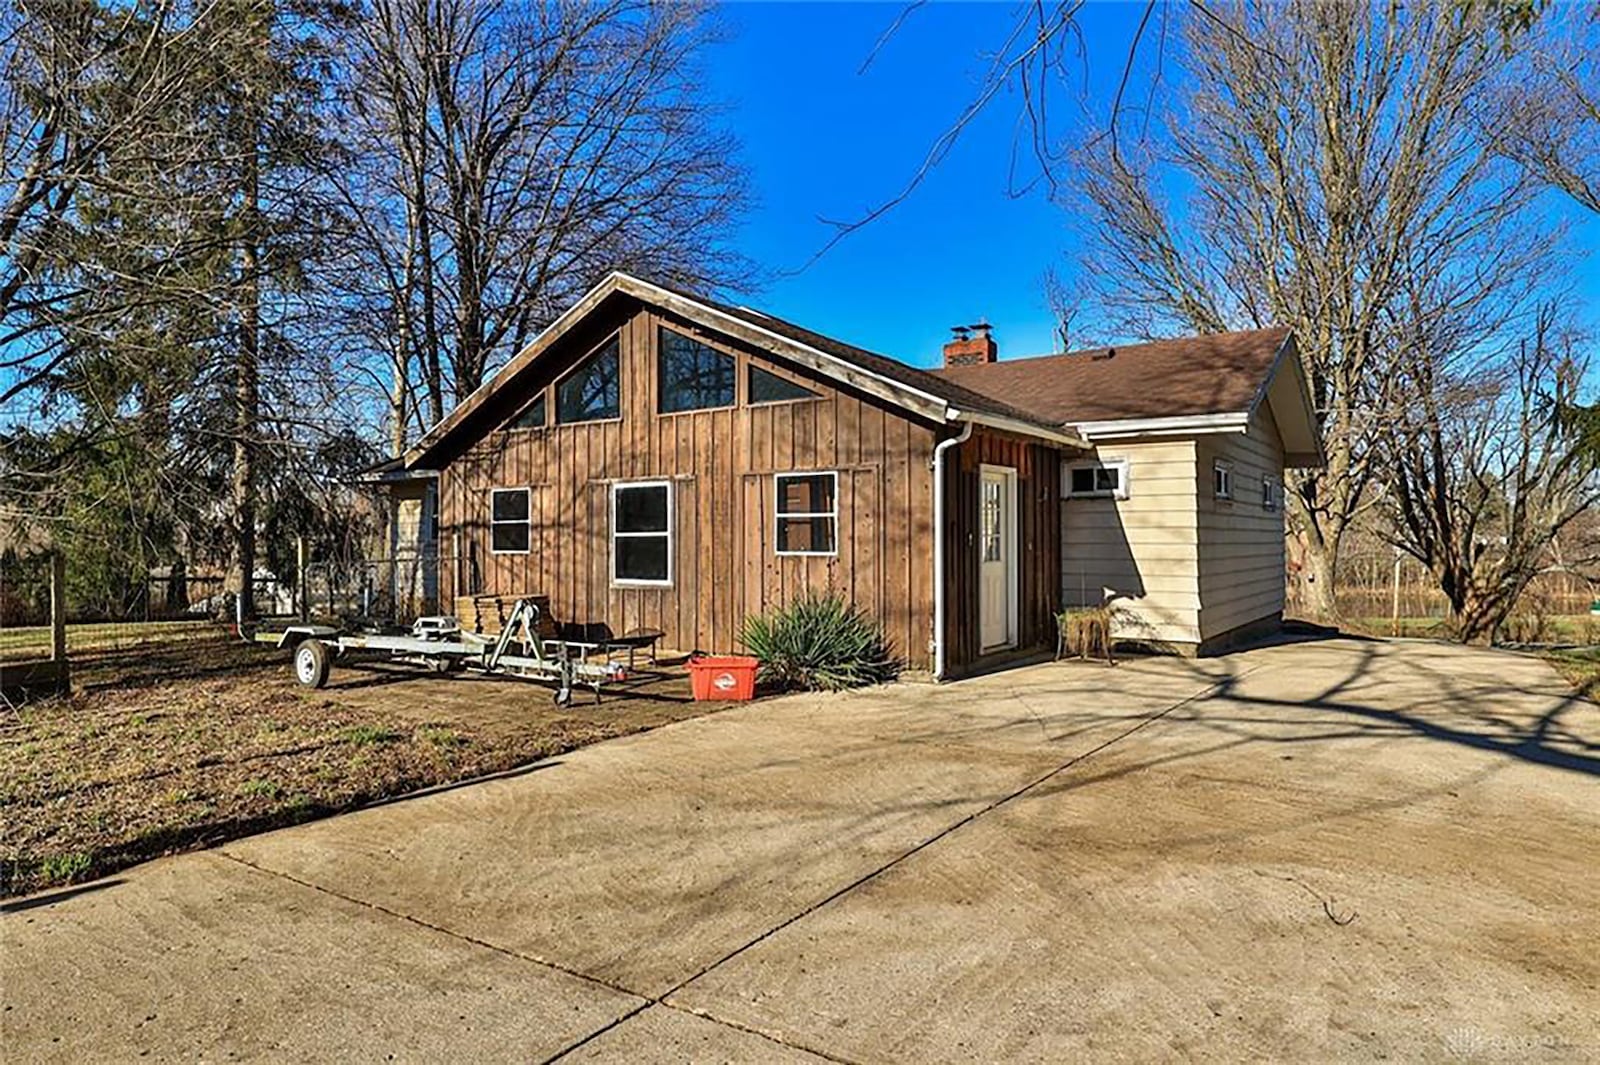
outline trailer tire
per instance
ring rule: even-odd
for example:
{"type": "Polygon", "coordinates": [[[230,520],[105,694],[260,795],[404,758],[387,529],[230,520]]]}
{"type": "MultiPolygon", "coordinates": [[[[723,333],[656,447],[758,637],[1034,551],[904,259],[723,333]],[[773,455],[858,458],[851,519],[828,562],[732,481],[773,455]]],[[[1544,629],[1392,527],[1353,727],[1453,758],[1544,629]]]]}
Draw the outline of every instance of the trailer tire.
{"type": "Polygon", "coordinates": [[[301,642],[294,652],[293,665],[295,676],[301,685],[315,689],[324,688],[328,679],[331,667],[331,660],[327,646],[318,639],[308,639],[301,642]]]}

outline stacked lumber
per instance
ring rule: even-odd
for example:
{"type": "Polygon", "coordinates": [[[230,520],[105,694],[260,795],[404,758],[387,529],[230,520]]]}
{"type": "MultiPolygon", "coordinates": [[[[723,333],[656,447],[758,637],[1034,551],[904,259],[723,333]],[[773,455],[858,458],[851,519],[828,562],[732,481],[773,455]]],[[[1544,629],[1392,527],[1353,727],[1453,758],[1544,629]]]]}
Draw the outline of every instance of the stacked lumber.
{"type": "Polygon", "coordinates": [[[507,595],[483,595],[458,597],[455,602],[455,614],[464,630],[485,635],[496,635],[500,632],[519,598],[530,600],[538,609],[537,633],[544,639],[556,639],[559,635],[558,628],[550,612],[548,597],[529,594],[511,594],[507,595]]]}

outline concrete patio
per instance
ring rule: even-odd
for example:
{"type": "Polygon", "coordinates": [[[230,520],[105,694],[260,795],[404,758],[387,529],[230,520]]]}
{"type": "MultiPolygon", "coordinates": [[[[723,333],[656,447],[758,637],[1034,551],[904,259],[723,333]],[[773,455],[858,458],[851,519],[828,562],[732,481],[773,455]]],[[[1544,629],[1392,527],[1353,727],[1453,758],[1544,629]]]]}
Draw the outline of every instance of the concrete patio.
{"type": "Polygon", "coordinates": [[[1529,657],[1422,642],[1333,640],[1276,646],[1217,659],[1036,666],[940,688],[906,685],[840,696],[790,696],[600,744],[517,773],[138,867],[110,880],[14,903],[3,919],[3,1036],[8,1060],[344,1057],[408,1060],[1046,1060],[1085,1055],[1149,1058],[1599,1058],[1600,890],[1592,849],[1600,833],[1600,708],[1572,700],[1549,667],[1529,657]]]}

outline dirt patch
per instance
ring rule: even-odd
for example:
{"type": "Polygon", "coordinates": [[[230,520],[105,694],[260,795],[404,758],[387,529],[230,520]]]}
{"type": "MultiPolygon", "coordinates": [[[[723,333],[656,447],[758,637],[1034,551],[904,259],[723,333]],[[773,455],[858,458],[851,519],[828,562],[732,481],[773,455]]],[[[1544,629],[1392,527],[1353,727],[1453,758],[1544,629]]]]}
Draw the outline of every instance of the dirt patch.
{"type": "Polygon", "coordinates": [[[424,788],[504,771],[587,744],[711,712],[723,704],[693,703],[685,676],[670,670],[642,675],[598,702],[585,690],[565,709],[554,707],[549,688],[537,684],[471,675],[440,678],[389,664],[336,670],[328,689],[301,689],[289,675],[286,654],[219,642],[170,652],[108,655],[77,664],[74,695],[29,706],[0,720],[0,894],[13,895],[97,877],[138,861],[311,819],[424,788]]]}

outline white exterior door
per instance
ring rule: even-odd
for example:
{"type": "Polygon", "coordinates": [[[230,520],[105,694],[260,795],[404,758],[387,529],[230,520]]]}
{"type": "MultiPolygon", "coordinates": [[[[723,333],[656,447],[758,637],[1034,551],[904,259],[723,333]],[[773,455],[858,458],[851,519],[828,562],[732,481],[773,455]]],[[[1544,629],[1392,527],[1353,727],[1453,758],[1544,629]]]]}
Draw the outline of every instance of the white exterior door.
{"type": "Polygon", "coordinates": [[[980,641],[983,651],[1004,647],[1015,643],[1015,471],[1007,468],[984,466],[981,470],[979,501],[979,585],[980,641]]]}

